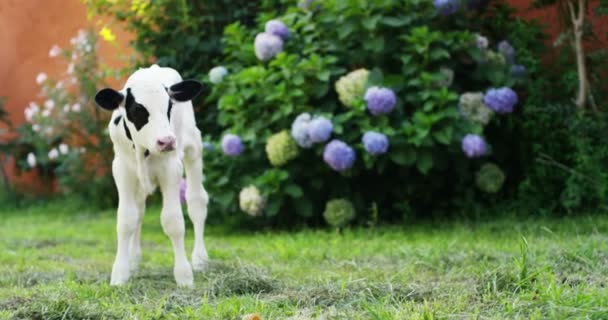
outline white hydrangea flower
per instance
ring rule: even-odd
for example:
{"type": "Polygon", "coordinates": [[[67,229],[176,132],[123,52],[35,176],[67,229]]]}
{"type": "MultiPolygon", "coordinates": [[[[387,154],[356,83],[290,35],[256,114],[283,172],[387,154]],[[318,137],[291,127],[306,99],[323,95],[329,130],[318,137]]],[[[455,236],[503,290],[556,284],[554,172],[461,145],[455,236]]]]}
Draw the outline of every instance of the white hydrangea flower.
{"type": "Polygon", "coordinates": [[[263,209],[265,202],[256,186],[251,185],[242,189],[239,195],[239,203],[241,210],[252,216],[259,216],[263,209]]]}
{"type": "Polygon", "coordinates": [[[220,83],[223,79],[228,73],[227,69],[225,67],[221,66],[216,66],[209,71],[209,77],[210,81],[214,84],[220,83]]]}
{"type": "Polygon", "coordinates": [[[351,107],[354,102],[356,98],[363,98],[365,91],[365,86],[367,82],[369,75],[369,71],[365,69],[358,69],[347,74],[336,81],[335,85],[335,89],[339,96],[339,100],[347,107],[351,107]]]}

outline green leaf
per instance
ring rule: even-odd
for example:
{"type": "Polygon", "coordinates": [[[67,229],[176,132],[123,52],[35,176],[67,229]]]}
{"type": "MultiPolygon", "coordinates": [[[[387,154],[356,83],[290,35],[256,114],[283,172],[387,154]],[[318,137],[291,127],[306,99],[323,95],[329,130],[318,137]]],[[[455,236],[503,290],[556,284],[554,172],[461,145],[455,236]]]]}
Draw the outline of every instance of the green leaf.
{"type": "Polygon", "coordinates": [[[439,143],[447,145],[451,143],[452,138],[453,134],[453,127],[446,127],[441,130],[434,133],[433,135],[434,137],[439,143]]]}
{"type": "Polygon", "coordinates": [[[400,149],[393,151],[390,152],[390,160],[397,164],[407,166],[412,165],[416,160],[416,154],[413,150],[409,150],[400,149]]]}
{"type": "Polygon", "coordinates": [[[412,20],[410,17],[406,16],[401,16],[397,17],[384,17],[381,21],[382,24],[392,27],[402,27],[406,25],[410,24],[411,20],[412,20]]]}
{"type": "Polygon", "coordinates": [[[313,205],[311,200],[307,197],[302,197],[294,200],[295,208],[296,213],[300,216],[305,217],[312,217],[314,212],[313,211],[313,205]]]}
{"type": "Polygon", "coordinates": [[[286,186],[284,191],[293,198],[296,199],[302,197],[303,193],[303,192],[302,188],[295,184],[290,184],[286,186]]]}
{"type": "Polygon", "coordinates": [[[265,211],[267,215],[272,217],[273,216],[277,215],[281,207],[282,203],[282,198],[273,198],[268,204],[265,211]]]}
{"type": "Polygon", "coordinates": [[[432,154],[429,152],[423,152],[418,155],[416,165],[419,171],[423,174],[427,174],[433,166],[433,161],[432,154]]]}

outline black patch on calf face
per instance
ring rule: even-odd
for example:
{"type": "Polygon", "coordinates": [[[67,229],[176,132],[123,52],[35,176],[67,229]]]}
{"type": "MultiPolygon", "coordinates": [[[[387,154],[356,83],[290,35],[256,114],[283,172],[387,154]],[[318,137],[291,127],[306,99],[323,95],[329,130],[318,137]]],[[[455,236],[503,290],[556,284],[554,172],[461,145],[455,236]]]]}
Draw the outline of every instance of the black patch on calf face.
{"type": "Polygon", "coordinates": [[[132,137],[130,131],[127,126],[125,121],[123,121],[123,125],[125,132],[127,138],[132,141],[132,137]]]}
{"type": "Polygon", "coordinates": [[[169,101],[167,115],[169,122],[171,119],[172,103],[171,99],[170,98],[169,101]]]}
{"type": "Polygon", "coordinates": [[[127,114],[127,119],[134,124],[137,131],[141,130],[148,122],[149,117],[149,113],[146,108],[142,105],[136,102],[134,97],[131,93],[130,88],[127,88],[127,94],[125,106],[127,114]]]}
{"type": "Polygon", "coordinates": [[[117,126],[122,118],[122,116],[120,115],[116,117],[113,121],[114,125],[116,125],[117,126]]]}

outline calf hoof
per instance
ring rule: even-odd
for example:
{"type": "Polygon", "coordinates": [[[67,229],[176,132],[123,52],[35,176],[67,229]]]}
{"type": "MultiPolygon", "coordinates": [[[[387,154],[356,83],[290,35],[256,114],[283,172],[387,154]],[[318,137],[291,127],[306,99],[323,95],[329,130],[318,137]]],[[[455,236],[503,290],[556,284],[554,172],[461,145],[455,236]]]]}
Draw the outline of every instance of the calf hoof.
{"type": "Polygon", "coordinates": [[[204,250],[200,251],[197,251],[193,252],[192,257],[192,266],[193,270],[198,272],[201,271],[205,271],[208,266],[208,262],[209,260],[207,252],[204,250]]]}
{"type": "Polygon", "coordinates": [[[114,286],[118,286],[123,285],[127,283],[130,277],[129,266],[128,264],[116,264],[116,262],[113,268],[111,278],[110,285],[114,286]]]}
{"type": "Polygon", "coordinates": [[[176,265],[174,269],[174,274],[176,282],[179,287],[192,287],[193,285],[193,273],[190,264],[186,263],[185,265],[179,266],[176,265]]]}

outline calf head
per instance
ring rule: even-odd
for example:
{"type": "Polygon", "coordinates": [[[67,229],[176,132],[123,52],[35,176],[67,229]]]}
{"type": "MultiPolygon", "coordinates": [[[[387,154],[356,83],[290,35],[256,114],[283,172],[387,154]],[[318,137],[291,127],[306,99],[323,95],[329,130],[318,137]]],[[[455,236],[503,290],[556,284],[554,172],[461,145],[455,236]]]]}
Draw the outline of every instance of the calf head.
{"type": "Polygon", "coordinates": [[[156,154],[175,150],[176,138],[170,124],[171,114],[174,103],[188,101],[193,99],[201,93],[202,85],[196,80],[185,80],[167,88],[157,82],[139,82],[131,85],[120,91],[109,88],[102,89],[95,96],[96,103],[102,108],[108,110],[115,110],[120,107],[124,108],[124,120],[130,137],[136,145],[147,150],[151,153],[156,154]]]}

